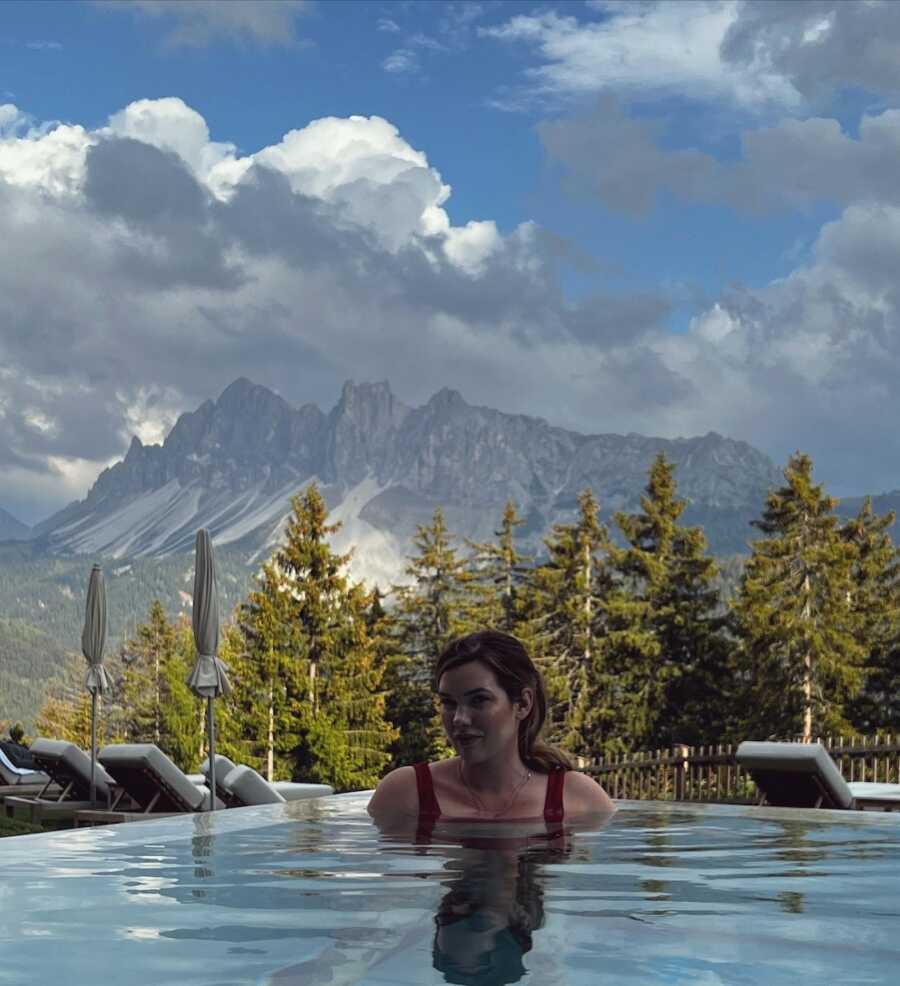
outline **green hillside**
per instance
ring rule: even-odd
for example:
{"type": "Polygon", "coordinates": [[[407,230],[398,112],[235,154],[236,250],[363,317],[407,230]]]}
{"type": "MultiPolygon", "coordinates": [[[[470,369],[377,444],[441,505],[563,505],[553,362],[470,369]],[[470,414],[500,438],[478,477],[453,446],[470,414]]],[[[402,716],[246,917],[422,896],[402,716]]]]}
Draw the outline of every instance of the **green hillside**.
{"type": "MultiPolygon", "coordinates": [[[[94,559],[41,557],[29,544],[4,544],[0,546],[0,720],[21,720],[29,729],[52,680],[69,655],[79,655],[87,582],[94,559]]],[[[170,618],[182,614],[190,615],[190,596],[193,585],[193,553],[161,559],[135,559],[97,560],[103,567],[107,591],[108,628],[107,655],[115,652],[147,615],[154,599],[159,598],[170,618]]],[[[216,556],[221,614],[224,621],[249,591],[254,570],[246,565],[246,553],[217,549],[216,556]]]]}

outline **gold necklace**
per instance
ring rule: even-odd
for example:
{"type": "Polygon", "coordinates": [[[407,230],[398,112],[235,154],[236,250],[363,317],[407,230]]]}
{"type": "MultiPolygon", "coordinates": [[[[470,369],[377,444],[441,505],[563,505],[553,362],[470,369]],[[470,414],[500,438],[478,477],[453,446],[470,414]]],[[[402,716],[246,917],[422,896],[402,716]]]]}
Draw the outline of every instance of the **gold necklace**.
{"type": "Polygon", "coordinates": [[[498,810],[489,810],[475,793],[466,780],[462,768],[462,760],[458,761],[458,771],[460,779],[467,790],[474,806],[480,812],[498,818],[511,808],[515,802],[521,790],[532,776],[532,771],[528,769],[524,778],[517,786],[514,790],[511,798],[503,807],[498,810]]]}

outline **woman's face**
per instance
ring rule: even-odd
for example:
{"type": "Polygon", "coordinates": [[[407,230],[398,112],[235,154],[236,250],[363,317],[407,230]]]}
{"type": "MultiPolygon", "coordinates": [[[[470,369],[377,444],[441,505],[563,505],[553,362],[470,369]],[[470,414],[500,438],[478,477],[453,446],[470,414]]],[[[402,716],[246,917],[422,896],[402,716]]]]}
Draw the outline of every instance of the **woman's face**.
{"type": "Polygon", "coordinates": [[[520,702],[512,702],[500,685],[493,671],[479,661],[471,661],[444,672],[439,680],[438,693],[441,704],[443,727],[451,743],[464,761],[472,763],[483,761],[500,754],[510,755],[517,749],[519,724],[530,710],[533,699],[531,689],[524,689],[520,702]]]}

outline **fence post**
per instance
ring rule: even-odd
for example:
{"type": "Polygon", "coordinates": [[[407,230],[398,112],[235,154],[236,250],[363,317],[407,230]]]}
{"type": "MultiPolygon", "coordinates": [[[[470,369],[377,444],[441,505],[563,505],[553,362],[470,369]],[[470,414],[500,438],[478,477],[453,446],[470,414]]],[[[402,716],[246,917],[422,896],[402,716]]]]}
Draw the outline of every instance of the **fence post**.
{"type": "Polygon", "coordinates": [[[674,792],[676,801],[680,801],[684,800],[685,788],[685,780],[688,763],[687,758],[689,754],[689,747],[680,744],[675,746],[673,750],[674,755],[677,759],[674,768],[674,792]]]}

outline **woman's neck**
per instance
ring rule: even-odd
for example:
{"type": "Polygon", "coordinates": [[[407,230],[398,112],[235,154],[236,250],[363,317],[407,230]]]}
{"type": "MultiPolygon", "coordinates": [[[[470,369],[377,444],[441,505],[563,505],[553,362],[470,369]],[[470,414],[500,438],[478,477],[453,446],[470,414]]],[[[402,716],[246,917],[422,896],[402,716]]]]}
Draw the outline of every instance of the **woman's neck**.
{"type": "Polygon", "coordinates": [[[511,755],[500,756],[470,764],[460,758],[459,766],[464,782],[475,791],[501,791],[514,788],[527,776],[528,769],[522,761],[517,751],[511,755]]]}

